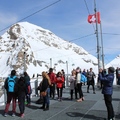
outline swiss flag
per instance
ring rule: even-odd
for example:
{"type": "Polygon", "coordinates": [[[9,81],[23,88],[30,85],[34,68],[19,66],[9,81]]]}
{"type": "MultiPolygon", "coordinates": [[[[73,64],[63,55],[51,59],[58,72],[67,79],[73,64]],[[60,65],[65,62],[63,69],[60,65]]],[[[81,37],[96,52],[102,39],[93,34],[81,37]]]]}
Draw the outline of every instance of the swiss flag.
{"type": "Polygon", "coordinates": [[[96,12],[98,13],[92,15],[88,15],[88,22],[91,23],[96,23],[96,14],[97,16],[97,23],[100,24],[100,12],[96,12]]]}

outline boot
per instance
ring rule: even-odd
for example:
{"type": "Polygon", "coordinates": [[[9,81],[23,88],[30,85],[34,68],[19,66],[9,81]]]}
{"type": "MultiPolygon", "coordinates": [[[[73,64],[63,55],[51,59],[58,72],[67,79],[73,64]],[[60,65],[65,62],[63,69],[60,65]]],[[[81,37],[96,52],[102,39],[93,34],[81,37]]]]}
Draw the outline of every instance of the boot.
{"type": "Polygon", "coordinates": [[[71,100],[73,100],[73,95],[71,93],[71,100]]]}
{"type": "Polygon", "coordinates": [[[54,99],[55,95],[53,92],[53,96],[52,99],[54,99]]]}
{"type": "Polygon", "coordinates": [[[49,109],[49,105],[47,105],[45,109],[44,107],[44,111],[50,110],[49,109]]]}
{"type": "Polygon", "coordinates": [[[39,108],[41,109],[45,109],[45,104],[42,104],[44,105],[39,108]]]}
{"type": "Polygon", "coordinates": [[[89,89],[87,89],[87,93],[89,93],[89,89]]]}

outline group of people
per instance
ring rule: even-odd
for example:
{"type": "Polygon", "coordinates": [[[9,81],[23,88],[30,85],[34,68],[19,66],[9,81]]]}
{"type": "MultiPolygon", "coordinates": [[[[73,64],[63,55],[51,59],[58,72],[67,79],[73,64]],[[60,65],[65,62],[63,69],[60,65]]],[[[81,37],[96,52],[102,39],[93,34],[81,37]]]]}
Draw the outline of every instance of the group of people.
{"type": "Polygon", "coordinates": [[[72,70],[71,75],[69,79],[70,85],[70,89],[71,101],[73,98],[73,93],[75,90],[75,99],[78,99],[78,100],[76,101],[80,102],[85,100],[84,96],[83,95],[82,88],[82,84],[83,86],[86,82],[88,86],[87,87],[87,93],[89,93],[89,88],[91,84],[93,88],[93,92],[95,95],[95,89],[94,84],[95,86],[94,77],[96,77],[94,72],[93,72],[91,67],[90,70],[86,72],[85,69],[82,71],[81,70],[78,66],[77,68],[72,70]],[[79,92],[79,100],[78,97],[78,95],[77,95],[79,92]]]}
{"type": "Polygon", "coordinates": [[[5,118],[8,114],[11,101],[12,103],[12,116],[14,117],[16,114],[16,102],[18,98],[18,104],[20,112],[20,117],[24,117],[25,105],[25,98],[27,102],[27,105],[30,105],[31,101],[31,97],[30,97],[32,90],[31,92],[30,78],[28,74],[26,73],[28,72],[24,72],[23,74],[24,75],[19,78],[17,77],[16,72],[15,70],[12,70],[10,76],[9,76],[6,78],[4,86],[6,90],[7,96],[6,106],[5,107],[4,114],[5,118]]]}
{"type": "MultiPolygon", "coordinates": [[[[45,81],[43,78],[41,82],[40,81],[39,87],[40,93],[44,91],[48,91],[47,92],[46,96],[42,96],[42,94],[39,95],[43,97],[43,104],[41,108],[41,109],[45,110],[49,110],[49,95],[50,97],[50,98],[54,99],[55,97],[55,91],[57,91],[57,96],[59,101],[62,101],[63,88],[65,87],[65,73],[63,69],[56,74],[53,72],[53,68],[50,68],[48,73],[46,73],[46,76],[50,82],[46,83],[46,86],[43,84],[45,81]],[[40,87],[41,86],[43,87],[40,87]]],[[[96,77],[94,72],[93,72],[91,67],[90,70],[86,72],[84,69],[83,73],[79,67],[76,67],[78,68],[72,70],[71,75],[68,80],[68,81],[70,84],[70,92],[71,100],[73,100],[73,94],[75,90],[75,100],[76,98],[78,102],[80,102],[86,99],[84,98],[82,90],[82,85],[87,82],[88,85],[87,90],[88,94],[89,92],[89,87],[91,84],[93,88],[93,92],[95,95],[95,89],[94,85],[95,85],[94,81],[94,77],[96,77]],[[79,92],[79,96],[78,98],[78,94],[79,92]]]]}
{"type": "MultiPolygon", "coordinates": [[[[109,72],[107,73],[105,69],[100,69],[99,71],[98,78],[102,86],[101,86],[103,97],[104,95],[104,99],[107,110],[108,116],[107,114],[107,119],[105,120],[115,120],[115,116],[113,107],[112,102],[113,87],[114,75],[115,70],[114,67],[109,67],[107,71],[109,72]]],[[[95,95],[95,89],[94,84],[95,86],[94,79],[96,76],[94,72],[93,72],[91,67],[90,70],[86,72],[85,71],[81,72],[81,70],[79,67],[75,70],[73,70],[71,76],[69,80],[70,84],[71,92],[70,90],[71,98],[72,100],[73,98],[73,92],[75,89],[75,97],[77,100],[77,90],[79,93],[79,99],[76,101],[80,102],[86,99],[83,96],[82,88],[82,84],[87,81],[87,93],[89,93],[89,87],[91,84],[93,88],[93,92],[95,95]],[[86,80],[85,78],[86,76],[86,80]]],[[[119,75],[118,77],[118,82],[119,80],[119,75]]],[[[119,70],[118,73],[120,72],[119,70]]]]}
{"type": "Polygon", "coordinates": [[[49,97],[53,99],[55,98],[55,89],[57,89],[58,100],[60,100],[61,102],[62,98],[62,94],[64,86],[65,78],[64,73],[63,75],[64,71],[64,70],[59,71],[57,74],[54,73],[52,68],[50,68],[48,73],[44,72],[46,71],[42,72],[42,76],[43,78],[39,85],[40,95],[41,96],[42,96],[43,100],[43,105],[39,108],[41,109],[45,110],[43,111],[49,110],[49,106],[50,102],[49,97]],[[44,90],[45,93],[46,91],[46,95],[42,95],[42,94],[44,90]]]}
{"type": "MultiPolygon", "coordinates": [[[[28,104],[30,104],[30,96],[31,92],[30,85],[30,79],[28,74],[26,73],[28,72],[24,72],[24,76],[19,78],[16,77],[16,71],[12,69],[11,74],[6,80],[5,83],[5,88],[7,92],[7,103],[6,103],[4,116],[7,116],[11,100],[12,100],[12,116],[15,116],[16,110],[16,99],[18,98],[19,107],[20,111],[20,116],[23,117],[24,117],[25,105],[25,96],[29,98],[26,99],[28,100],[28,104]],[[9,86],[13,84],[8,84],[9,82],[13,80],[13,78],[15,82],[15,86],[14,91],[16,92],[12,92],[8,86],[9,86]]],[[[54,73],[52,68],[50,68],[48,73],[44,71],[42,73],[42,80],[39,85],[40,95],[43,99],[43,105],[39,108],[45,110],[43,111],[49,110],[50,100],[49,96],[50,97],[53,99],[55,98],[55,88],[57,91],[58,100],[62,101],[62,96],[63,90],[65,83],[65,75],[64,70],[60,71],[56,74],[54,73]]],[[[72,70],[71,75],[69,78],[70,88],[70,93],[71,101],[73,98],[73,92],[75,92],[75,99],[77,99],[77,102],[81,102],[85,100],[82,90],[82,86],[86,81],[87,83],[87,93],[89,93],[89,86],[92,85],[93,89],[93,94],[95,94],[95,86],[94,88],[95,83],[94,79],[96,76],[94,72],[93,72],[91,67],[90,70],[86,72],[85,70],[81,71],[81,70],[78,66],[77,68],[72,70]],[[79,93],[79,99],[77,95],[77,94],[79,93]]],[[[108,115],[108,120],[115,120],[114,117],[114,110],[112,104],[113,83],[114,79],[114,71],[115,71],[113,67],[109,67],[108,70],[108,74],[105,73],[104,70],[100,69],[99,72],[98,77],[100,81],[102,81],[103,86],[102,87],[102,93],[104,96],[105,106],[106,104],[108,115]]]]}
{"type": "MultiPolygon", "coordinates": [[[[94,79],[96,76],[94,72],[93,72],[91,67],[90,70],[86,72],[81,70],[78,66],[77,68],[72,70],[71,75],[69,79],[70,85],[70,91],[71,101],[73,98],[73,93],[75,90],[75,97],[79,103],[80,102],[84,100],[85,100],[82,90],[82,86],[86,81],[87,83],[87,93],[89,93],[89,86],[92,85],[93,89],[93,94],[95,94],[95,83],[94,79]],[[78,100],[77,93],[79,93],[79,98],[78,100]]],[[[99,72],[98,77],[99,79],[102,83],[102,93],[104,96],[105,106],[106,104],[108,115],[108,119],[106,120],[115,120],[114,109],[113,110],[112,99],[113,89],[114,73],[115,69],[113,67],[109,67],[108,70],[108,74],[104,71],[106,70],[100,69],[99,72]]],[[[65,79],[63,74],[60,72],[59,72],[55,75],[52,68],[50,68],[48,74],[45,74],[49,76],[49,81],[50,81],[48,85],[47,84],[47,89],[49,89],[49,92],[47,94],[47,99],[44,99],[43,106],[41,108],[45,110],[49,108],[49,94],[50,92],[50,97],[54,98],[55,96],[55,88],[57,88],[57,90],[58,100],[62,100],[62,96],[63,84],[65,79]],[[46,109],[45,107],[45,102],[48,102],[47,105],[46,109]]]]}

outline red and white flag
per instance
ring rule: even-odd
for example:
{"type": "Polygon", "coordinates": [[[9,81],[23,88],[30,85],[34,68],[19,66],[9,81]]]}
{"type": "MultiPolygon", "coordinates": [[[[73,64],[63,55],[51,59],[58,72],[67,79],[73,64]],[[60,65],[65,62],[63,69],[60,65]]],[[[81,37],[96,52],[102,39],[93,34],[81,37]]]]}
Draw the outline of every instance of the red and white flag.
{"type": "Polygon", "coordinates": [[[88,21],[89,23],[96,23],[96,21],[97,21],[98,24],[100,24],[100,12],[97,12],[96,14],[93,14],[93,15],[88,15],[88,21]],[[97,19],[97,20],[96,20],[97,19]]]}

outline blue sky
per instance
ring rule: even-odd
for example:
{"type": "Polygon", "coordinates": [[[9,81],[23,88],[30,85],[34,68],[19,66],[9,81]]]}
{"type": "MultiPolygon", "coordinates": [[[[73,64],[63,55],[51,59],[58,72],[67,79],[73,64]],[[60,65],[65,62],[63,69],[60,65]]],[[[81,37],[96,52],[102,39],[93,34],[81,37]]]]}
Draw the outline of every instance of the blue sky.
{"type": "MultiPolygon", "coordinates": [[[[23,20],[42,27],[51,31],[62,39],[73,42],[82,47],[86,50],[93,55],[97,57],[97,42],[95,32],[95,24],[90,24],[87,22],[87,18],[89,14],[94,14],[94,0],[10,0],[12,1],[6,0],[1,0],[0,7],[0,35],[1,35],[8,29],[4,30],[3,29],[5,28],[36,12],[39,11],[39,12],[24,20],[23,20]]],[[[120,39],[120,15],[119,13],[120,9],[119,4],[120,6],[120,0],[103,0],[96,0],[96,4],[97,10],[101,13],[102,31],[103,42],[105,59],[105,63],[107,63],[114,59],[116,56],[120,54],[120,47],[119,43],[120,39]]],[[[101,40],[100,35],[99,33],[99,41],[101,40]]],[[[97,28],[100,28],[99,24],[97,28]]]]}

